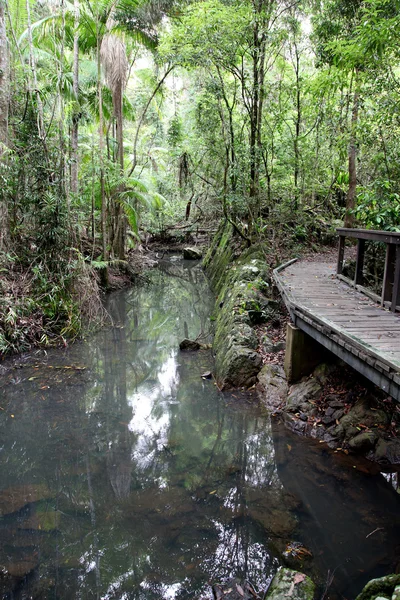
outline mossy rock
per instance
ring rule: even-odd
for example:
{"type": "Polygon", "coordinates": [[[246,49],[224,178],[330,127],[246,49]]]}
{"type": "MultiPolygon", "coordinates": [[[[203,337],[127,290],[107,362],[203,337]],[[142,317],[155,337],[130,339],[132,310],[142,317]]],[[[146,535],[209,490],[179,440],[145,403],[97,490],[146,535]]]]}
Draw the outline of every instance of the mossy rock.
{"type": "Polygon", "coordinates": [[[386,598],[391,599],[395,592],[395,588],[400,585],[400,574],[393,574],[380,578],[371,580],[363,589],[361,593],[356,597],[356,600],[374,600],[380,596],[386,598]]]}
{"type": "Polygon", "coordinates": [[[304,574],[287,568],[280,568],[274,577],[269,588],[266,596],[266,600],[285,600],[289,598],[292,600],[313,600],[315,591],[315,586],[312,580],[304,574]]]}
{"type": "Polygon", "coordinates": [[[218,385],[222,388],[226,388],[249,387],[256,383],[257,375],[261,368],[262,364],[261,356],[256,352],[246,347],[234,344],[225,352],[218,353],[216,357],[216,377],[218,385]]]}
{"type": "Polygon", "coordinates": [[[203,262],[207,274],[211,281],[211,285],[218,295],[215,310],[216,320],[213,347],[216,359],[216,379],[220,387],[247,387],[254,384],[262,363],[261,357],[255,351],[258,345],[258,340],[251,326],[274,317],[279,307],[275,301],[267,297],[270,287],[269,268],[260,247],[252,247],[243,252],[233,263],[234,251],[233,227],[226,222],[218,231],[203,262]]]}

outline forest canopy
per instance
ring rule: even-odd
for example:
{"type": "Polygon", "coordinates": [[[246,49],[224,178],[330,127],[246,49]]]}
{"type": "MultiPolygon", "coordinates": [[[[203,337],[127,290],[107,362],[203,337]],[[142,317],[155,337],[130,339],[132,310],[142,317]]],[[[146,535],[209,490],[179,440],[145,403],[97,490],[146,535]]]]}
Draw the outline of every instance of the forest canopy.
{"type": "Polygon", "coordinates": [[[143,244],[148,234],[162,235],[174,228],[212,227],[221,220],[230,220],[238,236],[248,243],[278,235],[287,240],[328,240],[337,225],[399,230],[400,190],[399,50],[400,16],[398,0],[329,0],[324,3],[284,0],[73,0],[0,0],[0,265],[3,271],[0,352],[20,350],[42,335],[47,344],[47,322],[56,336],[67,337],[77,335],[89,313],[102,313],[93,301],[98,273],[105,288],[110,264],[126,269],[129,250],[143,244]],[[21,334],[21,320],[36,312],[41,316],[34,329],[21,334]],[[17,273],[25,273],[23,287],[9,291],[17,273]]]}

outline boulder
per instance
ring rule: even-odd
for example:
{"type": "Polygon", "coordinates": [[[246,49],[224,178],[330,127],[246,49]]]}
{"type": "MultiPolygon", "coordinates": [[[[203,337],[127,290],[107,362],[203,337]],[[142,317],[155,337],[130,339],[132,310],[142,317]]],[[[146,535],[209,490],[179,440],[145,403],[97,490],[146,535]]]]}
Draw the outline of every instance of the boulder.
{"type": "Polygon", "coordinates": [[[271,410],[277,410],[287,397],[288,386],[285,374],[282,366],[275,364],[268,363],[262,367],[262,368],[258,375],[258,388],[261,395],[263,404],[271,410]]]}
{"type": "Polygon", "coordinates": [[[197,248],[191,247],[187,247],[183,249],[183,258],[187,260],[200,260],[202,257],[202,251],[197,248]]]}
{"type": "Polygon", "coordinates": [[[211,348],[211,344],[207,344],[201,343],[195,340],[191,340],[186,338],[180,342],[179,347],[181,351],[184,351],[188,350],[192,351],[196,351],[204,349],[209,349],[211,348]]]}
{"type": "Polygon", "coordinates": [[[356,598],[356,600],[376,600],[377,597],[381,596],[387,599],[391,599],[395,592],[396,588],[400,585],[400,574],[393,574],[369,581],[360,594],[356,598]]]}
{"type": "Polygon", "coordinates": [[[286,408],[290,412],[297,412],[301,409],[306,411],[310,406],[308,401],[316,398],[320,395],[322,388],[321,384],[316,378],[311,378],[300,382],[300,383],[292,385],[289,391],[286,408]]]}
{"type": "Polygon", "coordinates": [[[376,433],[372,431],[360,433],[354,437],[349,441],[349,448],[353,450],[354,452],[365,453],[371,450],[375,445],[378,437],[376,433]]]}
{"type": "Polygon", "coordinates": [[[356,402],[349,412],[340,419],[340,423],[343,427],[345,431],[345,436],[348,441],[359,433],[357,427],[361,424],[368,427],[376,427],[381,426],[386,427],[390,420],[389,415],[384,410],[371,406],[367,399],[364,398],[356,402]]]}
{"type": "Polygon", "coordinates": [[[216,357],[216,369],[218,385],[222,388],[249,387],[255,384],[257,376],[262,364],[261,356],[253,350],[245,346],[233,344],[225,353],[219,352],[216,357]]]}
{"type": "Polygon", "coordinates": [[[379,439],[374,452],[374,458],[377,462],[385,464],[400,464],[400,439],[386,440],[382,438],[379,439]]]}
{"type": "Polygon", "coordinates": [[[280,568],[274,577],[270,585],[266,597],[265,595],[266,600],[287,600],[288,597],[292,600],[313,600],[315,589],[315,585],[309,577],[300,572],[285,568],[280,568]]]}

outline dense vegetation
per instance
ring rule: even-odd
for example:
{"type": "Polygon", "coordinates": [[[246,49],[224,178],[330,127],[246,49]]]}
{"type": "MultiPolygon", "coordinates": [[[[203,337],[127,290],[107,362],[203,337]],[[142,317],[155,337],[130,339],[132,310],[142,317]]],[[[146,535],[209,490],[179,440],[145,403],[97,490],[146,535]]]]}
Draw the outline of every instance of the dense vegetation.
{"type": "Polygon", "coordinates": [[[75,0],[73,5],[62,0],[0,0],[0,354],[74,337],[82,331],[82,322],[102,318],[98,280],[106,288],[110,264],[129,271],[128,251],[146,240],[147,233],[165,235],[173,227],[186,232],[227,219],[247,244],[259,239],[274,249],[283,238],[288,242],[328,240],[338,219],[349,225],[394,229],[399,226],[400,194],[399,46],[400,20],[397,0],[330,0],[322,5],[290,0],[207,0],[188,2],[169,0],[75,0]]]}

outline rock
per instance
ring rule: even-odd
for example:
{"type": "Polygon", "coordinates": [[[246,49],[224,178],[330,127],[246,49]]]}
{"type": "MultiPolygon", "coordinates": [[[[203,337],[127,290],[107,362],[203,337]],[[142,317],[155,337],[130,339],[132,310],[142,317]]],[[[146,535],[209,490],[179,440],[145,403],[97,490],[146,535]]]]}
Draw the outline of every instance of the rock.
{"type": "Polygon", "coordinates": [[[271,493],[269,490],[248,490],[247,503],[248,516],[256,522],[267,531],[278,537],[290,537],[297,525],[297,520],[295,514],[291,511],[297,506],[296,501],[291,495],[283,493],[271,493]]]}
{"type": "Polygon", "coordinates": [[[385,464],[400,464],[400,439],[386,440],[382,438],[378,440],[374,453],[374,458],[377,462],[385,464]]]}
{"type": "Polygon", "coordinates": [[[327,402],[329,407],[337,409],[343,409],[343,403],[339,398],[339,397],[332,394],[325,397],[326,402],[327,402]]]}
{"type": "Polygon", "coordinates": [[[25,519],[21,523],[18,528],[22,530],[39,530],[47,532],[57,530],[59,527],[61,517],[61,513],[55,511],[50,510],[43,512],[37,512],[29,517],[25,519]]]}
{"type": "Polygon", "coordinates": [[[252,585],[247,581],[236,578],[230,580],[224,584],[216,584],[212,586],[213,596],[215,600],[254,600],[255,597],[258,597],[252,585]]]}
{"type": "Polygon", "coordinates": [[[192,351],[196,351],[204,349],[209,349],[211,348],[211,344],[205,344],[192,340],[186,338],[180,342],[179,347],[181,351],[191,350],[192,351]]]}
{"type": "Polygon", "coordinates": [[[262,364],[261,356],[253,350],[240,345],[232,345],[224,354],[220,353],[216,355],[216,368],[218,385],[222,388],[236,387],[249,387],[255,384],[262,364]]]}
{"type": "Polygon", "coordinates": [[[29,484],[27,485],[22,485],[10,487],[1,491],[0,494],[0,516],[12,513],[18,511],[26,505],[31,503],[50,498],[54,495],[47,487],[45,484],[36,484],[38,485],[29,484]]]}
{"type": "Polygon", "coordinates": [[[337,365],[333,364],[329,364],[323,363],[319,365],[318,365],[314,371],[313,373],[313,377],[319,380],[320,383],[324,384],[327,380],[330,375],[337,369],[337,365]]]}
{"type": "Polygon", "coordinates": [[[286,346],[286,342],[284,341],[279,341],[273,345],[273,352],[279,352],[285,350],[286,346]]]}
{"type": "Polygon", "coordinates": [[[187,260],[200,260],[202,257],[202,251],[197,248],[189,247],[187,247],[183,249],[183,258],[187,260]]]}
{"type": "Polygon", "coordinates": [[[266,600],[285,600],[289,598],[292,600],[313,600],[315,590],[315,586],[311,579],[304,574],[287,568],[280,568],[274,577],[267,591],[266,600]]]}
{"type": "Polygon", "coordinates": [[[381,426],[387,426],[390,420],[389,415],[381,409],[373,409],[367,399],[361,399],[353,406],[349,412],[340,419],[340,423],[343,427],[345,431],[345,438],[350,439],[360,432],[355,428],[361,424],[362,424],[368,427],[381,426]]]}
{"type": "Polygon", "coordinates": [[[241,345],[250,348],[254,350],[258,347],[258,339],[256,334],[251,326],[245,323],[237,323],[235,327],[232,332],[228,336],[226,342],[228,347],[234,344],[241,345]]]}
{"type": "Polygon", "coordinates": [[[273,411],[279,408],[282,403],[286,399],[287,395],[288,386],[285,374],[282,366],[274,364],[266,363],[258,374],[258,387],[262,397],[263,404],[273,411]]]}
{"type": "Polygon", "coordinates": [[[400,585],[400,574],[393,574],[380,578],[371,580],[363,589],[361,593],[356,597],[356,600],[375,600],[378,596],[382,596],[387,599],[387,598],[391,598],[395,591],[396,587],[400,585]]]}
{"type": "Polygon", "coordinates": [[[354,437],[349,441],[349,446],[353,451],[363,453],[367,452],[372,449],[375,445],[378,437],[376,433],[371,431],[372,432],[366,432],[360,433],[354,437]]]}
{"type": "Polygon", "coordinates": [[[342,409],[338,409],[332,414],[332,418],[336,421],[336,420],[340,420],[344,414],[344,410],[342,409]]]}
{"type": "Polygon", "coordinates": [[[305,412],[310,406],[308,400],[312,400],[319,396],[322,389],[321,383],[317,379],[311,378],[296,384],[292,385],[289,391],[289,395],[287,399],[286,409],[291,412],[297,412],[301,409],[305,412]]]}
{"type": "Polygon", "coordinates": [[[261,341],[264,352],[269,354],[274,352],[274,343],[272,339],[267,335],[264,335],[261,341]]]}
{"type": "Polygon", "coordinates": [[[392,600],[400,600],[400,585],[396,586],[392,596],[392,600]]]}
{"type": "Polygon", "coordinates": [[[5,563],[3,566],[5,573],[13,577],[22,578],[26,576],[38,566],[39,562],[36,557],[32,557],[25,560],[15,561],[16,562],[5,563]]]}

